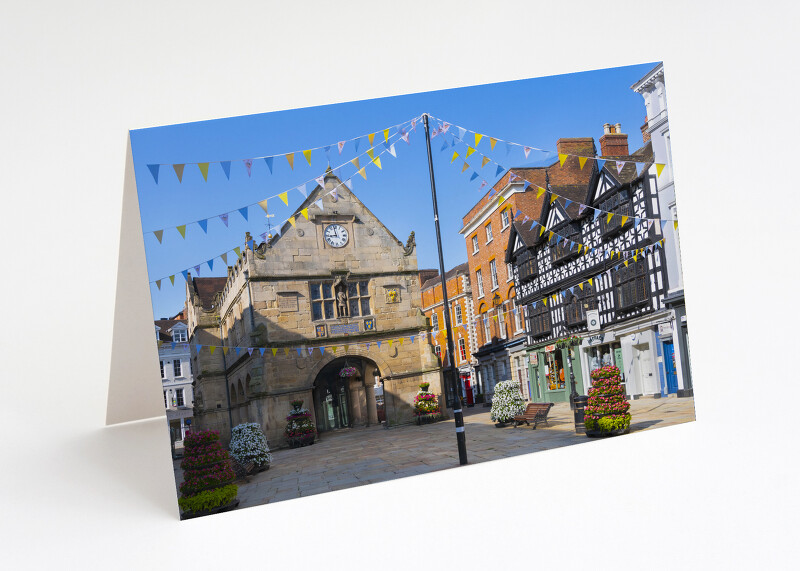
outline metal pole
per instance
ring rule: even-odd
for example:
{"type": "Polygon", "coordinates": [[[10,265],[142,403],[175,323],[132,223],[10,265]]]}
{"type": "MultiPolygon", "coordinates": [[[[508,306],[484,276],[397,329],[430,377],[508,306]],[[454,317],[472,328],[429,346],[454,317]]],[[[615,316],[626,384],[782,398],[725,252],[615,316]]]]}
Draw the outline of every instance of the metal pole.
{"type": "Polygon", "coordinates": [[[467,465],[467,458],[465,434],[461,401],[462,395],[460,380],[455,377],[455,368],[454,345],[452,337],[449,302],[447,297],[445,273],[443,258],[435,183],[430,140],[428,113],[424,113],[423,118],[425,130],[431,189],[438,253],[440,273],[441,277],[447,342],[447,354],[449,358],[449,365],[445,372],[445,385],[448,378],[456,390],[457,401],[454,405],[454,411],[459,460],[460,465],[467,465]]]}

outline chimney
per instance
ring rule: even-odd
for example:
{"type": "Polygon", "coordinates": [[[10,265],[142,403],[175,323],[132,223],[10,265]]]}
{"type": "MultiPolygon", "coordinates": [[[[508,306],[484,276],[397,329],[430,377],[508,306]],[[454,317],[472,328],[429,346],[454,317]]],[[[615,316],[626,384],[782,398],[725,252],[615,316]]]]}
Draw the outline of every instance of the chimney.
{"type": "Polygon", "coordinates": [[[643,144],[645,144],[651,140],[651,136],[649,132],[647,130],[649,126],[649,122],[648,121],[647,116],[645,116],[645,122],[641,127],[642,136],[643,144]]]}
{"type": "Polygon", "coordinates": [[[562,138],[557,140],[557,147],[558,153],[590,157],[595,155],[594,139],[590,137],[585,137],[583,138],[562,138]]]}
{"type": "Polygon", "coordinates": [[[629,155],[627,135],[621,132],[621,124],[611,125],[607,123],[603,126],[604,130],[604,134],[600,139],[601,155],[605,157],[625,156],[629,155]]]}

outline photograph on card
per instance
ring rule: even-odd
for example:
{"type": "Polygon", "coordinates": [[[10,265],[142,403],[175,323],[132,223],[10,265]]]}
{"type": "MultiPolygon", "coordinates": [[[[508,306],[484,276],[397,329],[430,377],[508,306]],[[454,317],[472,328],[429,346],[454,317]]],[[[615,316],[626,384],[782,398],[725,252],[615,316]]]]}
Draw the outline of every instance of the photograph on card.
{"type": "Polygon", "coordinates": [[[427,473],[690,422],[695,416],[664,66],[654,63],[134,130],[130,134],[152,305],[155,343],[150,358],[159,360],[168,432],[163,452],[172,454],[180,515],[185,519],[427,473]]]}

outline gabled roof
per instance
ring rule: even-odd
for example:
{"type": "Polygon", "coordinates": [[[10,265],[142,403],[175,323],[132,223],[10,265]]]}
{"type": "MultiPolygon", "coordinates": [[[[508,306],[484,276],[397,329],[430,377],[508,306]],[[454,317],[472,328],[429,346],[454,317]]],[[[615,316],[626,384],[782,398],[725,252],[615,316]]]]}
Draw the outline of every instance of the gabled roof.
{"type": "MultiPolygon", "coordinates": [[[[446,272],[445,277],[445,282],[460,274],[469,275],[468,263],[466,262],[457,266],[446,272]]],[[[441,283],[441,276],[437,275],[436,277],[429,279],[421,286],[421,290],[427,290],[441,283]]]]}
{"type": "Polygon", "coordinates": [[[608,157],[603,157],[607,161],[603,169],[615,180],[621,184],[627,184],[632,182],[638,178],[636,166],[633,162],[626,162],[620,173],[617,172],[616,163],[617,160],[628,161],[633,161],[645,164],[641,173],[645,173],[649,167],[654,161],[654,156],[652,148],[652,142],[648,141],[644,146],[629,155],[608,157]]]}
{"type": "Polygon", "coordinates": [[[164,320],[155,320],[154,322],[155,326],[159,328],[158,333],[159,339],[165,341],[172,341],[171,330],[177,325],[187,326],[187,320],[166,319],[164,320]]]}
{"type": "Polygon", "coordinates": [[[511,263],[517,239],[518,237],[526,248],[531,248],[536,245],[539,239],[539,226],[532,230],[529,222],[522,223],[516,220],[512,225],[508,240],[508,245],[506,250],[505,263],[511,263]]]}
{"type": "Polygon", "coordinates": [[[194,292],[199,298],[204,309],[209,310],[213,308],[213,304],[216,294],[222,292],[227,282],[227,277],[192,277],[192,287],[194,292]]]}

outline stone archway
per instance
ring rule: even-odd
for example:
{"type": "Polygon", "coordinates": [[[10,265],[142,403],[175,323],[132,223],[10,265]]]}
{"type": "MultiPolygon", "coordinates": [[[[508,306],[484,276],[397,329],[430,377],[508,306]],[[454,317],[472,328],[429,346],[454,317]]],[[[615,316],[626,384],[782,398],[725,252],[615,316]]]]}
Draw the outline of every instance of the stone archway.
{"type": "Polygon", "coordinates": [[[375,371],[380,376],[381,372],[377,364],[371,359],[357,355],[344,355],[332,359],[318,370],[313,382],[312,390],[317,429],[321,432],[356,426],[368,426],[378,422],[373,381],[375,371]],[[341,373],[346,367],[352,375],[343,377],[341,373]]]}

